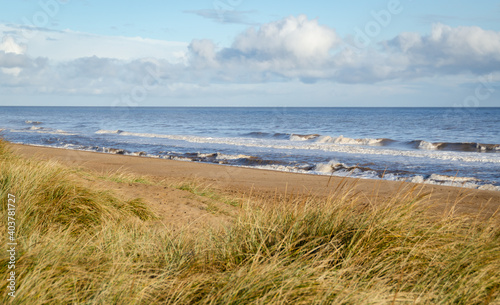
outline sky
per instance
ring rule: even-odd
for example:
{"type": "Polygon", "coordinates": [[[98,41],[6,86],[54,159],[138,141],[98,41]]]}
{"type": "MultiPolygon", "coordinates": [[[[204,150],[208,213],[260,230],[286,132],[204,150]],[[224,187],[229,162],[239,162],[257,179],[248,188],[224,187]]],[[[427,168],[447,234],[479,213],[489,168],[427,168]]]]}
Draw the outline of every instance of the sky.
{"type": "Polygon", "coordinates": [[[127,1],[63,0],[14,1],[0,0],[0,106],[103,106],[118,107],[163,106],[378,107],[500,107],[500,3],[496,1],[363,0],[357,1],[302,1],[272,2],[256,0],[127,1]]]}

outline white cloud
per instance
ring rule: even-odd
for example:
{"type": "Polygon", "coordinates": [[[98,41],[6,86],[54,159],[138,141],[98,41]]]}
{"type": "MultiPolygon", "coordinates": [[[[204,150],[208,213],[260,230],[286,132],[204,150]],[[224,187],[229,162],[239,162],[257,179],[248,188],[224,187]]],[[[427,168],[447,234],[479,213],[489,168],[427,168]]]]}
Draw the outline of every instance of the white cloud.
{"type": "Polygon", "coordinates": [[[306,83],[312,83],[322,79],[343,83],[372,83],[395,79],[409,79],[461,73],[485,74],[500,70],[500,32],[487,31],[477,27],[458,27],[454,28],[440,24],[435,25],[427,36],[416,33],[402,33],[392,40],[383,42],[361,51],[348,45],[330,28],[319,24],[317,20],[309,20],[306,16],[301,15],[266,24],[257,29],[251,28],[236,37],[231,47],[215,51],[215,47],[211,41],[193,41],[190,48],[194,59],[192,63],[197,67],[205,69],[205,77],[199,77],[208,83],[206,76],[217,82],[262,82],[298,79],[306,83]],[[206,67],[213,67],[210,72],[206,67]]]}
{"type": "Polygon", "coordinates": [[[335,30],[303,15],[296,17],[292,16],[254,28],[250,28],[236,37],[230,47],[220,47],[208,39],[194,40],[189,43],[176,43],[139,38],[109,37],[66,31],[50,31],[40,29],[30,41],[22,39],[20,27],[0,25],[0,31],[5,37],[0,45],[0,89],[9,92],[53,93],[58,94],[118,94],[129,93],[132,88],[154,82],[154,89],[149,89],[148,94],[159,96],[169,96],[174,92],[188,94],[190,88],[198,88],[196,92],[204,92],[200,88],[215,86],[229,90],[229,86],[241,86],[245,84],[295,84],[299,82],[307,84],[323,81],[347,84],[370,84],[451,75],[481,75],[500,71],[500,32],[487,31],[477,27],[451,27],[439,24],[434,26],[428,36],[417,33],[403,33],[391,40],[380,43],[361,51],[349,46],[336,34],[335,30]],[[151,67],[156,71],[152,78],[151,67]]]}
{"type": "Polygon", "coordinates": [[[23,67],[29,64],[29,59],[22,55],[25,51],[25,47],[18,44],[15,41],[11,36],[4,36],[0,45],[0,71],[8,75],[12,76],[17,77],[21,71],[21,67],[23,67]]]}
{"type": "Polygon", "coordinates": [[[24,54],[26,47],[20,45],[16,43],[12,36],[4,36],[2,43],[0,43],[0,51],[2,51],[5,53],[24,54]]]}
{"type": "Polygon", "coordinates": [[[449,73],[470,72],[480,74],[488,73],[500,70],[500,32],[490,31],[474,26],[466,27],[462,26],[453,28],[442,24],[435,24],[432,29],[430,35],[422,35],[415,33],[403,33],[399,35],[391,41],[386,43],[393,48],[391,51],[407,57],[411,63],[409,64],[408,68],[414,68],[418,67],[430,73],[449,73]]]}
{"type": "MultiPolygon", "coordinates": [[[[250,28],[236,37],[230,48],[217,49],[211,41],[193,41],[190,46],[192,57],[191,63],[194,67],[203,68],[206,76],[210,76],[214,82],[254,82],[281,81],[289,79],[301,79],[307,82],[312,82],[317,79],[326,78],[330,75],[329,66],[332,60],[331,52],[340,44],[341,40],[333,29],[319,24],[317,20],[309,20],[304,14],[297,17],[291,16],[282,20],[262,25],[258,29],[250,28]],[[208,71],[207,67],[212,67],[212,71],[208,71]]],[[[199,77],[206,83],[206,77],[199,77]]]]}
{"type": "Polygon", "coordinates": [[[0,24],[0,36],[8,36],[25,45],[26,54],[32,57],[46,57],[58,62],[74,60],[78,58],[95,56],[106,58],[113,58],[123,60],[130,60],[149,57],[174,61],[181,61],[185,55],[186,50],[188,43],[157,40],[138,37],[106,36],[77,32],[69,30],[57,31],[42,29],[31,29],[29,35],[29,39],[25,38],[25,33],[26,29],[22,27],[3,25],[0,24]]]}
{"type": "Polygon", "coordinates": [[[262,60],[283,58],[296,60],[298,63],[309,64],[323,61],[327,59],[332,48],[340,43],[340,39],[333,29],[325,26],[319,25],[317,20],[309,20],[304,14],[297,17],[292,16],[279,21],[262,25],[258,30],[252,27],[242,34],[238,36],[233,44],[232,49],[239,51],[242,56],[262,60]]]}
{"type": "Polygon", "coordinates": [[[193,40],[188,47],[192,55],[191,60],[191,64],[197,67],[201,68],[208,67],[212,67],[216,66],[216,45],[210,40],[204,39],[202,40],[193,40]]]}

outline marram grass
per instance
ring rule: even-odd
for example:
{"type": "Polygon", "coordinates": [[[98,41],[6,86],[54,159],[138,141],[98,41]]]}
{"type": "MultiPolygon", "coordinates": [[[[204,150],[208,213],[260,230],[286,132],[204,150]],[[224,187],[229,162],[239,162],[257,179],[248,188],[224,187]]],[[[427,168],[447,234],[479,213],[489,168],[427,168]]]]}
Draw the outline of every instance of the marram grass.
{"type": "MultiPolygon", "coordinates": [[[[0,196],[1,210],[0,232],[6,245],[7,229],[6,207],[8,194],[15,194],[18,201],[16,213],[18,251],[16,269],[18,275],[16,297],[7,296],[6,284],[0,287],[0,303],[5,304],[500,304],[500,238],[499,219],[494,218],[478,220],[455,216],[446,216],[430,219],[423,209],[426,198],[412,196],[409,192],[401,192],[385,202],[374,205],[347,190],[338,190],[329,200],[310,197],[282,197],[270,202],[253,198],[238,207],[239,211],[232,224],[223,230],[201,233],[174,232],[162,227],[147,225],[156,216],[139,200],[123,201],[111,193],[96,191],[79,185],[77,172],[56,163],[19,158],[10,153],[5,143],[0,143],[0,196]]],[[[7,252],[0,253],[0,283],[7,283],[7,252]]]]}

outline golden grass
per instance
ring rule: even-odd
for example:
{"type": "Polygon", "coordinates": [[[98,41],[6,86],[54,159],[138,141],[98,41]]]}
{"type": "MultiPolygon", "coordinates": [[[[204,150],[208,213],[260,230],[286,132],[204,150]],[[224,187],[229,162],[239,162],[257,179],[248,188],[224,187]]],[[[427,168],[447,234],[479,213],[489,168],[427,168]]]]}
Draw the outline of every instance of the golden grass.
{"type": "MultiPolygon", "coordinates": [[[[94,191],[80,186],[68,175],[72,170],[55,163],[21,159],[9,153],[4,143],[0,143],[0,194],[1,212],[0,235],[7,237],[7,193],[14,194],[18,200],[16,213],[18,252],[16,270],[18,277],[16,299],[7,295],[6,285],[2,285],[1,304],[491,304],[500,304],[500,230],[497,217],[479,220],[449,215],[430,220],[424,212],[425,197],[415,198],[408,190],[374,206],[346,189],[339,190],[327,200],[310,197],[282,197],[270,202],[253,198],[238,206],[239,212],[232,225],[223,230],[201,233],[173,232],[163,228],[146,225],[154,216],[140,200],[124,202],[111,193],[94,191]]],[[[8,252],[0,251],[0,283],[7,283],[8,252]]],[[[219,200],[215,191],[193,185],[183,185],[186,190],[219,200]]],[[[124,181],[134,181],[128,175],[124,181]]]]}
{"type": "Polygon", "coordinates": [[[236,207],[240,206],[241,199],[234,196],[230,196],[224,195],[214,188],[212,188],[210,184],[204,183],[203,181],[195,179],[190,179],[179,182],[172,183],[168,186],[178,189],[182,190],[187,191],[195,195],[208,198],[213,201],[220,202],[231,206],[236,207]]]}

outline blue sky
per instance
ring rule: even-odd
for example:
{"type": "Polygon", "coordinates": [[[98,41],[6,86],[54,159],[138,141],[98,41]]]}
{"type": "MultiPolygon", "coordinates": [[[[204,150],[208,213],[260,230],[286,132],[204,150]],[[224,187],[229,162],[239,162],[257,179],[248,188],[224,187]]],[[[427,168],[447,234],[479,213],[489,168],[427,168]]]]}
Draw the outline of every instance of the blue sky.
{"type": "Polygon", "coordinates": [[[468,107],[500,106],[500,3],[493,1],[433,1],[397,0],[373,1],[301,1],[273,2],[238,0],[183,1],[94,1],[72,0],[10,1],[0,0],[3,8],[0,12],[0,105],[137,106],[423,106],[468,107]]]}

